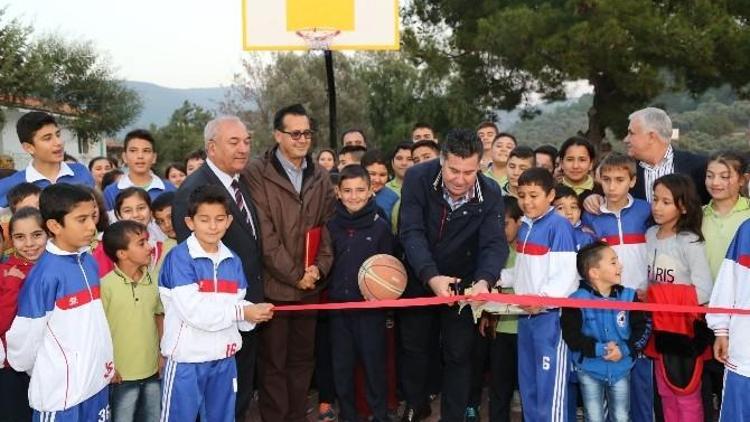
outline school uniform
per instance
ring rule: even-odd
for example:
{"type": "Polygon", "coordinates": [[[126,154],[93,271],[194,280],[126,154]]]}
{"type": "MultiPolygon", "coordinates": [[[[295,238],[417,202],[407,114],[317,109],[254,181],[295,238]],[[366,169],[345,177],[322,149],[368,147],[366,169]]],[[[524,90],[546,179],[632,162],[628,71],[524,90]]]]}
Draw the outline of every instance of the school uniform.
{"type": "Polygon", "coordinates": [[[42,189],[52,184],[58,183],[79,184],[94,187],[95,183],[87,167],[77,163],[68,163],[62,162],[56,180],[52,181],[48,179],[33,167],[33,163],[29,163],[27,167],[3,179],[0,179],[0,208],[8,208],[9,204],[7,199],[7,195],[10,190],[17,185],[25,182],[32,183],[42,189]]]}

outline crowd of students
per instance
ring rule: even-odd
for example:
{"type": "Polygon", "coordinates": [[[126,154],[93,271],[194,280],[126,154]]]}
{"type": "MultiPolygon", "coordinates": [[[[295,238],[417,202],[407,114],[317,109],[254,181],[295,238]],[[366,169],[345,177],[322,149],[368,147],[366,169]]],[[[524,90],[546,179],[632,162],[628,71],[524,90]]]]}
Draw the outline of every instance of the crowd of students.
{"type": "MultiPolygon", "coordinates": [[[[261,276],[249,277],[241,259],[222,240],[234,221],[230,206],[249,206],[220,186],[206,185],[190,191],[184,209],[173,210],[177,190],[207,159],[201,150],[164,169],[163,178],[155,174],[158,141],[143,129],[126,134],[122,162],[99,156],[86,166],[66,161],[56,119],[43,112],[29,112],[17,122],[18,138],[32,157],[28,167],[0,180],[0,206],[6,209],[2,227],[4,254],[0,269],[0,420],[71,421],[235,420],[238,369],[234,357],[244,343],[240,332],[261,329],[274,317],[274,303],[249,303],[246,293],[261,276]],[[177,226],[190,230],[184,241],[177,243],[177,226]]],[[[327,214],[322,241],[331,242],[331,270],[302,277],[317,294],[320,280],[323,301],[363,301],[357,282],[359,267],[370,256],[383,252],[401,258],[411,274],[405,297],[454,294],[438,288],[415,261],[422,251],[405,251],[402,218],[415,231],[415,209],[417,177],[424,177],[443,211],[438,229],[470,204],[500,210],[492,230],[508,256],[497,255],[499,272],[487,287],[504,293],[597,300],[749,308],[750,201],[746,198],[747,162],[742,154],[725,150],[700,161],[701,170],[685,174],[666,135],[669,118],[659,109],[645,109],[631,115],[626,155],[613,151],[599,158],[589,141],[576,135],[556,147],[530,148],[486,121],[468,134],[457,130],[439,141],[429,124],[416,124],[411,138],[387,154],[370,146],[364,132],[354,129],[343,133],[341,150],[320,149],[311,164],[327,170],[336,199],[327,214]],[[475,160],[476,170],[467,175],[471,189],[453,198],[443,178],[452,169],[444,163],[458,151],[468,151],[460,162],[475,160]],[[654,164],[643,160],[648,147],[661,151],[654,164]]],[[[319,421],[391,420],[416,421],[430,416],[430,400],[442,392],[451,407],[442,420],[478,420],[482,388],[488,385],[490,421],[508,421],[519,394],[524,421],[573,421],[580,406],[587,421],[711,421],[719,408],[721,421],[742,420],[750,411],[743,396],[750,374],[750,348],[740,334],[747,324],[747,316],[716,314],[706,315],[539,306],[523,306],[521,315],[484,315],[461,337],[471,350],[470,376],[451,379],[451,343],[440,335],[450,322],[439,309],[318,312],[315,371],[319,421]],[[458,402],[461,418],[452,415],[458,402]],[[394,414],[403,400],[403,414],[394,414]]],[[[460,263],[475,260],[468,249],[443,258],[460,263]]],[[[254,235],[268,229],[247,216],[254,235]]],[[[309,143],[313,135],[299,132],[295,139],[309,143]]],[[[446,238],[467,235],[446,230],[446,238]]],[[[270,207],[252,197],[257,208],[270,207]]]]}

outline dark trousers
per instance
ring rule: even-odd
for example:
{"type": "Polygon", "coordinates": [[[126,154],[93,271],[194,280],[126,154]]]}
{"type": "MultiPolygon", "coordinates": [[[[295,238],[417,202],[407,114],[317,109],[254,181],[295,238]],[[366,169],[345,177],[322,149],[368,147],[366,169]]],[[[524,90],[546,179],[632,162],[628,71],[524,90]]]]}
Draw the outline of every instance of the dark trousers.
{"type": "Polygon", "coordinates": [[[470,307],[465,307],[459,314],[457,306],[445,307],[440,311],[441,337],[443,341],[443,359],[444,363],[441,402],[441,422],[463,422],[466,408],[468,403],[472,376],[472,354],[474,334],[476,330],[470,307]]]}
{"type": "Polygon", "coordinates": [[[259,337],[256,331],[261,327],[248,332],[241,332],[242,340],[242,348],[235,354],[235,358],[237,369],[237,392],[235,408],[235,416],[238,421],[243,421],[251,403],[253,394],[255,377],[256,361],[258,350],[258,341],[259,337]]]}
{"type": "Polygon", "coordinates": [[[491,341],[489,350],[490,360],[491,377],[489,393],[489,414],[491,422],[510,422],[511,402],[514,390],[516,390],[518,385],[517,377],[518,375],[517,364],[517,334],[497,333],[495,338],[491,341]]]}
{"type": "Polygon", "coordinates": [[[704,421],[709,422],[714,422],[714,408],[713,395],[716,394],[719,401],[719,408],[721,408],[721,404],[723,389],[724,365],[712,358],[704,363],[704,368],[702,378],[701,392],[704,410],[704,421]]]}
{"type": "Polygon", "coordinates": [[[32,416],[32,411],[29,405],[28,399],[29,377],[26,373],[14,371],[12,368],[1,368],[0,373],[0,403],[0,421],[5,422],[27,422],[31,420],[32,416]]]}
{"type": "Polygon", "coordinates": [[[324,403],[333,404],[336,396],[333,375],[332,356],[331,345],[330,312],[319,312],[316,330],[315,353],[316,358],[315,375],[315,382],[318,392],[318,398],[320,403],[324,403]]]}
{"type": "Polygon", "coordinates": [[[436,382],[431,382],[435,374],[440,374],[440,366],[434,364],[442,361],[441,355],[437,352],[440,348],[440,307],[422,307],[420,308],[405,308],[398,311],[398,321],[401,353],[399,357],[400,376],[403,395],[409,407],[420,410],[427,405],[428,396],[441,381],[442,377],[436,382]]]}
{"type": "MultiPolygon", "coordinates": [[[[300,312],[278,313],[261,329],[258,360],[259,388],[259,408],[262,420],[266,422],[306,422],[306,414],[307,396],[314,368],[314,349],[317,312],[313,311],[300,312]]],[[[277,305],[317,303],[318,297],[316,295],[305,298],[299,302],[272,302],[277,305]]]]}
{"type": "MultiPolygon", "coordinates": [[[[489,356],[492,339],[489,332],[486,337],[481,336],[478,329],[474,331],[474,341],[472,353],[472,377],[470,394],[468,406],[473,407],[480,407],[482,391],[485,383],[485,374],[489,364],[489,356]]],[[[488,329],[494,331],[494,328],[488,329]]]]}
{"type": "Polygon", "coordinates": [[[358,420],[355,403],[355,390],[354,376],[356,364],[361,362],[365,375],[365,391],[368,404],[373,415],[373,420],[378,422],[387,420],[386,341],[385,311],[378,310],[371,311],[333,311],[330,316],[331,340],[334,380],[340,408],[341,420],[354,421],[358,420]]]}

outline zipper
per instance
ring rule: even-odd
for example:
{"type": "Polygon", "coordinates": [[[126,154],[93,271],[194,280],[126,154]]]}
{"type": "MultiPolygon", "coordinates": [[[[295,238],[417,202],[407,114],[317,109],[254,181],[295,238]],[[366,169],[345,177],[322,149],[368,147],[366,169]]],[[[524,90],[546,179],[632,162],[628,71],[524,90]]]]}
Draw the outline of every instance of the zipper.
{"type": "Polygon", "coordinates": [[[531,221],[529,225],[528,223],[529,228],[524,239],[523,244],[522,253],[525,253],[528,239],[530,236],[533,226],[533,221],[531,221]]]}
{"type": "Polygon", "coordinates": [[[622,225],[621,215],[620,213],[616,214],[616,215],[618,227],[618,232],[620,240],[620,245],[624,245],[624,239],[622,225]]]}
{"type": "Polygon", "coordinates": [[[77,254],[77,262],[83,276],[88,292],[89,292],[90,300],[94,300],[93,294],[87,277],[81,261],[81,254],[77,254]]]}
{"type": "Polygon", "coordinates": [[[440,227],[439,232],[438,241],[441,241],[444,233],[443,232],[445,225],[446,222],[448,218],[447,206],[443,204],[443,211],[441,217],[440,227]]]}

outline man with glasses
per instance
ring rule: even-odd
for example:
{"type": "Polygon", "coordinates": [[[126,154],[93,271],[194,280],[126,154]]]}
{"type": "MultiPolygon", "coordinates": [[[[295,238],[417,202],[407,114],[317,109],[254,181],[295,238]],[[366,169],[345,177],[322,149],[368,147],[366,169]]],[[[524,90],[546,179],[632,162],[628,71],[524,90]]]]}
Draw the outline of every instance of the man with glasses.
{"type": "MultiPolygon", "coordinates": [[[[325,226],[334,209],[334,190],[327,172],[318,166],[309,153],[314,133],[304,107],[298,104],[279,109],[274,118],[274,137],[277,144],[262,157],[251,161],[244,173],[248,178],[252,199],[258,211],[262,236],[264,290],[267,301],[277,305],[318,303],[321,285],[332,264],[333,256],[325,226]]],[[[316,316],[314,312],[299,313],[280,313],[262,329],[258,360],[260,398],[259,406],[263,421],[305,421],[307,393],[314,367],[314,347],[316,316]]]]}

